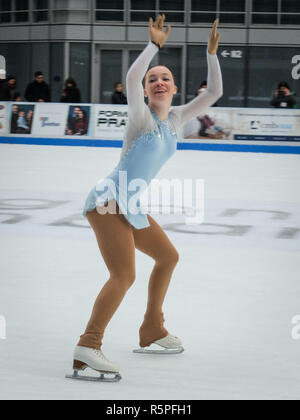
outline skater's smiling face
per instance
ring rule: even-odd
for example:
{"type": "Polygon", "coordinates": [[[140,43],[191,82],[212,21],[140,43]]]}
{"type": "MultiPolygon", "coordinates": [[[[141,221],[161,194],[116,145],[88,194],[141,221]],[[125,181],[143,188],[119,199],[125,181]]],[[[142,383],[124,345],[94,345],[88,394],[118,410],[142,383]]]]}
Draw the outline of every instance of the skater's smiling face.
{"type": "Polygon", "coordinates": [[[167,67],[163,66],[157,66],[150,69],[147,73],[145,77],[144,95],[148,98],[150,107],[152,103],[152,105],[160,106],[161,105],[169,105],[170,107],[173,97],[173,95],[177,93],[177,86],[175,85],[174,78],[172,73],[167,67]]]}

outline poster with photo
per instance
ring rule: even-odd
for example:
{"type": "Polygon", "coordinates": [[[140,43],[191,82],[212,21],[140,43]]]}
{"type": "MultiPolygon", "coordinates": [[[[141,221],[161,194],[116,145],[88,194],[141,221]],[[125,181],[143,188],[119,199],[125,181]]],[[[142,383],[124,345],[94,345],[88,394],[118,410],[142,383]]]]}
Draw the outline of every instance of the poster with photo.
{"type": "Polygon", "coordinates": [[[69,106],[69,108],[67,120],[65,130],[65,135],[89,136],[90,128],[90,106],[80,105],[75,105],[69,106]]]}
{"type": "Polygon", "coordinates": [[[27,135],[31,134],[34,116],[35,105],[22,103],[14,103],[10,105],[10,133],[12,134],[27,135]]]}
{"type": "Polygon", "coordinates": [[[208,109],[206,113],[201,114],[197,117],[192,119],[184,126],[184,130],[183,135],[184,139],[195,139],[204,140],[208,139],[221,140],[229,140],[233,139],[233,134],[232,111],[227,109],[226,110],[218,108],[213,107],[208,109]]]}

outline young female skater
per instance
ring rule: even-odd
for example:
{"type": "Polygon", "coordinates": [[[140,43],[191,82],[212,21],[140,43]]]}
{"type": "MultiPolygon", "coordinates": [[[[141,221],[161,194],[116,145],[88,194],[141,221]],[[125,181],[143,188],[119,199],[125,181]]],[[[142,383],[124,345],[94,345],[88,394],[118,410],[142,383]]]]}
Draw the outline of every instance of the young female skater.
{"type": "MultiPolygon", "coordinates": [[[[155,264],[149,280],[147,306],[143,322],[139,331],[141,349],[155,343],[170,352],[183,352],[180,339],[168,333],[164,326],[162,307],[172,274],[178,260],[178,253],[163,230],[150,215],[128,209],[128,201],[138,194],[127,188],[131,180],[142,179],[148,184],[166,161],[176,151],[176,141],[180,134],[180,130],[186,122],[214,103],[222,94],[222,78],[218,60],[216,54],[220,35],[217,31],[218,20],[215,21],[209,38],[207,56],[208,66],[207,91],[187,104],[170,109],[173,96],[177,91],[171,71],[167,67],[159,66],[153,67],[146,73],[148,67],[153,57],[165,43],[170,32],[170,26],[164,31],[164,15],[159,15],[154,23],[150,18],[149,25],[150,42],[129,69],[126,80],[128,103],[128,121],[120,160],[117,166],[109,176],[97,184],[88,195],[83,213],[87,218],[95,234],[100,251],[109,271],[110,276],[97,297],[89,322],[75,349],[73,367],[77,376],[77,371],[89,367],[102,373],[102,381],[105,373],[116,373],[116,379],[120,379],[119,368],[113,363],[106,359],[101,350],[102,340],[105,329],[135,278],[135,248],[154,258],[155,264]],[[120,173],[126,174],[125,188],[121,188],[120,173]],[[148,107],[144,101],[144,96],[148,97],[148,107]],[[141,85],[145,75],[145,88],[141,85]],[[116,212],[108,211],[116,208],[116,212]]],[[[140,203],[137,199],[136,208],[140,209],[140,203]]]]}

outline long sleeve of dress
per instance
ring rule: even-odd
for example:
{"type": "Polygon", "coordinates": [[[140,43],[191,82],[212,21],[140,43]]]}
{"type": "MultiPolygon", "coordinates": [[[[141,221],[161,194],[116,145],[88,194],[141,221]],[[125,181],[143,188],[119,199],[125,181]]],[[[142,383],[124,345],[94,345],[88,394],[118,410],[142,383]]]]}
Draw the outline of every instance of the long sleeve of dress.
{"type": "Polygon", "coordinates": [[[197,116],[204,110],[215,103],[222,95],[223,91],[222,76],[220,67],[218,59],[216,54],[214,55],[209,54],[207,50],[208,75],[207,76],[207,87],[206,91],[202,93],[187,104],[181,106],[173,107],[171,113],[175,116],[176,124],[181,127],[188,121],[193,118],[197,116]]]}
{"type": "Polygon", "coordinates": [[[128,111],[129,119],[134,122],[139,122],[139,125],[143,124],[145,116],[145,109],[146,105],[144,101],[144,91],[142,83],[144,77],[150,63],[155,54],[158,52],[158,47],[150,41],[146,47],[134,62],[128,71],[126,79],[126,87],[128,107],[128,111]]]}

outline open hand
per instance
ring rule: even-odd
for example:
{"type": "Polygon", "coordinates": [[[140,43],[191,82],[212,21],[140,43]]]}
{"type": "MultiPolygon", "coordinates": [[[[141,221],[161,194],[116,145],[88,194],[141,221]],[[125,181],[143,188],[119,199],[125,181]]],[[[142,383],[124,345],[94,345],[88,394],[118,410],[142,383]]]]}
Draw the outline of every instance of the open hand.
{"type": "Polygon", "coordinates": [[[152,18],[149,19],[149,30],[150,40],[152,41],[156,44],[161,48],[167,40],[168,37],[171,30],[171,26],[169,24],[165,32],[163,27],[164,25],[165,16],[164,14],[162,15],[158,15],[154,23],[152,18]]]}
{"type": "Polygon", "coordinates": [[[219,19],[216,19],[214,22],[212,29],[210,33],[208,45],[208,53],[211,54],[216,54],[218,48],[218,44],[220,36],[220,33],[217,33],[218,23],[219,23],[219,19]]]}

